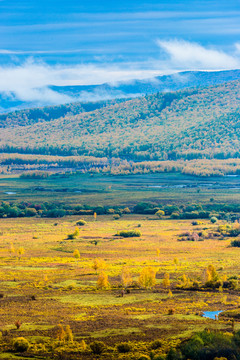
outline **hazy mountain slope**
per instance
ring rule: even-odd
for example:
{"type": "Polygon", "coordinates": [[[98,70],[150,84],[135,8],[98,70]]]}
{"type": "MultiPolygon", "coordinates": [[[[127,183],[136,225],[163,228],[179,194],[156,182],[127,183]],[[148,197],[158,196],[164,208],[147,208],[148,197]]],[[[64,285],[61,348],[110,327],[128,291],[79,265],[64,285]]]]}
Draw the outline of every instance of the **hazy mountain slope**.
{"type": "MultiPolygon", "coordinates": [[[[156,78],[141,80],[134,80],[127,82],[119,82],[115,84],[88,85],[86,86],[49,86],[48,88],[36,89],[39,94],[44,93],[48,91],[55,95],[54,98],[58,98],[58,103],[62,104],[72,102],[92,102],[110,99],[135,97],[141,95],[152,94],[158,92],[174,91],[187,88],[201,87],[220,84],[231,81],[240,79],[240,70],[230,70],[228,71],[215,71],[211,72],[197,71],[191,71],[155,77],[156,78]]],[[[13,92],[9,92],[5,93],[0,93],[0,113],[5,113],[22,109],[41,107],[48,106],[53,104],[51,99],[45,96],[43,101],[39,96],[39,100],[33,101],[24,101],[19,99],[18,95],[13,92]]]]}
{"type": "Polygon", "coordinates": [[[69,154],[90,155],[102,157],[107,156],[119,157],[136,160],[149,159],[153,160],[164,159],[214,157],[233,157],[238,156],[240,149],[239,118],[240,92],[240,80],[221,85],[202,89],[188,90],[165,94],[160,93],[115,104],[90,112],[58,119],[50,122],[38,123],[31,126],[2,129],[0,136],[0,144],[2,150],[13,151],[5,146],[16,148],[23,152],[62,154],[69,154]]]}
{"type": "Polygon", "coordinates": [[[75,103],[62,105],[50,106],[39,108],[28,109],[11,112],[7,114],[0,114],[0,128],[5,127],[20,126],[24,126],[33,124],[39,122],[50,121],[62,117],[69,116],[73,116],[81,113],[86,112],[92,111],[124,100],[109,100],[105,101],[94,102],[82,103],[75,103]]]}
{"type": "Polygon", "coordinates": [[[88,93],[93,95],[96,94],[112,94],[115,98],[117,90],[121,96],[123,94],[129,95],[136,94],[142,94],[144,95],[158,92],[175,91],[187,88],[199,87],[203,87],[220,84],[240,79],[240,70],[229,70],[225,71],[189,71],[155,77],[156,78],[141,80],[135,80],[127,82],[119,82],[115,85],[109,84],[82,86],[53,86],[50,88],[62,94],[70,96],[75,96],[84,92],[86,97],[88,93]]]}

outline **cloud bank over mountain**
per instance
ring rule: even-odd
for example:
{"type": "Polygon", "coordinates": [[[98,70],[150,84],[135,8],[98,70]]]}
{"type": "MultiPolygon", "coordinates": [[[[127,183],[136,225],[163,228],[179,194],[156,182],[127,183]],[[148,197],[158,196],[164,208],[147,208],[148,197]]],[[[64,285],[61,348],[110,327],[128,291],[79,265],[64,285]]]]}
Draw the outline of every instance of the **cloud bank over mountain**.
{"type": "Polygon", "coordinates": [[[240,68],[240,43],[234,44],[228,53],[215,47],[207,47],[195,42],[188,42],[181,39],[175,39],[165,40],[157,39],[156,43],[159,48],[159,58],[149,58],[144,61],[132,63],[119,62],[114,64],[102,61],[97,63],[79,64],[55,64],[51,65],[33,57],[29,57],[25,62],[14,61],[10,64],[0,66],[0,92],[4,98],[41,106],[49,104],[55,104],[68,103],[76,101],[90,101],[108,99],[116,97],[125,97],[124,93],[118,90],[109,92],[106,90],[93,90],[83,91],[74,96],[63,93],[59,93],[53,86],[95,85],[99,84],[108,83],[117,85],[123,82],[130,83],[136,80],[149,79],[151,82],[156,76],[188,70],[206,70],[208,71],[240,68]]]}

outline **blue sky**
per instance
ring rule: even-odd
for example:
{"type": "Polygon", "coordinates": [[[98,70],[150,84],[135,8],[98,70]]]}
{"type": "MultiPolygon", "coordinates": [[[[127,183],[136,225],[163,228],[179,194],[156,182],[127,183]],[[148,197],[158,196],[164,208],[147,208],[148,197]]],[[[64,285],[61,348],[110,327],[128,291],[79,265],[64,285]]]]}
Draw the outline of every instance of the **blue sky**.
{"type": "Polygon", "coordinates": [[[202,1],[186,0],[161,1],[125,0],[114,1],[48,0],[0,0],[0,92],[9,91],[21,97],[22,89],[29,90],[50,85],[89,84],[151,77],[155,75],[184,70],[204,69],[208,70],[240,68],[240,3],[235,0],[202,1]]]}
{"type": "MultiPolygon", "coordinates": [[[[151,58],[158,59],[161,55],[161,50],[156,44],[157,39],[163,40],[180,39],[192,42],[197,42],[204,46],[216,47],[222,50],[231,52],[234,43],[239,41],[240,35],[240,4],[236,1],[174,1],[167,2],[161,1],[127,1],[123,0],[115,1],[87,1],[23,0],[0,0],[0,49],[9,51],[21,60],[30,56],[42,59],[50,64],[67,64],[109,62],[144,62],[151,58]]],[[[4,63],[18,59],[1,54],[0,63],[4,63]]]]}

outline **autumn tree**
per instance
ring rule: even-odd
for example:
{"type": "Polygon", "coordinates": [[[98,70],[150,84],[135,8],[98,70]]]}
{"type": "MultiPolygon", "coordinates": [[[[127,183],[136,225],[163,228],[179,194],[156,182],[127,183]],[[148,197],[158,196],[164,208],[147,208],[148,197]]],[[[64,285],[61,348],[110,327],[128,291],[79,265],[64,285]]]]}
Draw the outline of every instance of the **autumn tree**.
{"type": "Polygon", "coordinates": [[[166,289],[167,288],[170,286],[170,277],[168,273],[165,273],[163,281],[163,285],[166,289]]]}
{"type": "Polygon", "coordinates": [[[14,255],[15,251],[16,251],[14,246],[12,242],[10,243],[9,252],[11,257],[14,255]]]}
{"type": "Polygon", "coordinates": [[[65,340],[70,343],[73,343],[73,336],[72,331],[69,325],[66,325],[65,330],[65,340]]]}
{"type": "Polygon", "coordinates": [[[158,210],[155,214],[157,216],[159,217],[157,218],[162,218],[165,214],[166,213],[162,210],[158,210]]]}
{"type": "Polygon", "coordinates": [[[62,325],[63,324],[58,324],[56,330],[56,336],[57,340],[61,341],[62,343],[65,339],[66,334],[64,329],[62,325]]]}
{"type": "Polygon", "coordinates": [[[140,274],[139,279],[139,284],[143,287],[148,289],[154,286],[156,282],[156,272],[150,267],[146,267],[148,268],[144,268],[140,274]]]}
{"type": "Polygon", "coordinates": [[[98,277],[97,284],[97,288],[102,289],[108,288],[109,287],[108,276],[103,270],[99,275],[98,277]]]}
{"type": "Polygon", "coordinates": [[[205,284],[210,282],[214,282],[213,283],[218,281],[219,279],[219,277],[217,271],[216,271],[214,266],[213,265],[209,265],[204,271],[203,276],[203,281],[205,284]]]}
{"type": "Polygon", "coordinates": [[[128,268],[129,267],[123,267],[121,275],[121,283],[123,287],[125,287],[129,286],[132,282],[132,277],[130,272],[128,268]]]}
{"type": "Polygon", "coordinates": [[[25,252],[25,249],[22,247],[20,247],[17,251],[19,261],[25,252]]]}
{"type": "Polygon", "coordinates": [[[106,268],[106,264],[104,260],[102,259],[96,259],[98,258],[94,259],[94,261],[92,267],[96,272],[96,274],[99,269],[104,269],[106,268]]]}
{"type": "Polygon", "coordinates": [[[68,239],[75,239],[80,235],[80,231],[78,227],[76,227],[74,232],[70,234],[68,234],[68,239]]]}
{"type": "Polygon", "coordinates": [[[73,252],[73,256],[74,256],[77,262],[77,266],[78,265],[78,261],[80,258],[80,253],[78,249],[75,249],[73,252]]]}

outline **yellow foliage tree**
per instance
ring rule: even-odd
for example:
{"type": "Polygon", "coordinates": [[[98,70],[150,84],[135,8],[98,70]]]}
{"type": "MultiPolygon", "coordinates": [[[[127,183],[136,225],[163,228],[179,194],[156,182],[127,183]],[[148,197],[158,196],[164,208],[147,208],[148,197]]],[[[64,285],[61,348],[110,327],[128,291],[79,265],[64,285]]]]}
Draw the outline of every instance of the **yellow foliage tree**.
{"type": "Polygon", "coordinates": [[[20,260],[22,256],[25,252],[25,249],[22,247],[20,247],[17,251],[19,261],[20,260]]]}
{"type": "Polygon", "coordinates": [[[77,261],[77,265],[78,263],[79,258],[80,260],[80,253],[78,249],[75,249],[73,253],[73,255],[76,259],[77,261]]]}
{"type": "Polygon", "coordinates": [[[125,287],[129,286],[132,282],[132,277],[130,272],[128,268],[129,267],[123,267],[121,275],[121,282],[124,287],[125,287]]]}
{"type": "Polygon", "coordinates": [[[11,258],[13,256],[15,252],[15,248],[12,242],[10,244],[9,251],[11,258]]]}
{"type": "Polygon", "coordinates": [[[73,343],[73,336],[72,331],[69,325],[66,325],[65,328],[65,330],[62,324],[58,324],[56,330],[56,336],[57,340],[62,341],[60,342],[65,342],[65,341],[69,343],[73,343]]]}
{"type": "Polygon", "coordinates": [[[166,288],[170,286],[170,277],[168,273],[165,273],[163,281],[163,286],[166,288]]]}
{"type": "Polygon", "coordinates": [[[57,327],[56,332],[56,336],[57,340],[62,341],[66,340],[65,339],[66,334],[62,325],[63,324],[59,324],[57,327]]]}
{"type": "Polygon", "coordinates": [[[203,282],[206,283],[212,281],[214,282],[218,280],[219,278],[218,273],[216,271],[214,266],[213,265],[209,265],[204,271],[203,276],[203,282]]]}
{"type": "Polygon", "coordinates": [[[188,278],[184,273],[182,276],[182,280],[183,286],[187,286],[188,282],[188,278]]]}
{"type": "Polygon", "coordinates": [[[150,267],[148,267],[143,269],[139,277],[139,284],[143,287],[148,289],[154,286],[156,282],[156,272],[150,267]]]}
{"type": "Polygon", "coordinates": [[[109,287],[108,276],[103,270],[99,275],[98,277],[97,284],[97,288],[102,289],[107,288],[109,287]]]}
{"type": "Polygon", "coordinates": [[[222,279],[224,282],[227,281],[227,275],[223,275],[222,279]]]}
{"type": "Polygon", "coordinates": [[[179,262],[178,258],[174,258],[174,261],[173,261],[176,266],[180,263],[179,262]]]}
{"type": "Polygon", "coordinates": [[[165,215],[165,212],[162,210],[159,210],[154,214],[160,218],[163,218],[161,217],[165,215]]]}
{"type": "Polygon", "coordinates": [[[87,348],[86,342],[83,340],[81,340],[80,344],[83,351],[85,351],[87,348]]]}
{"type": "Polygon", "coordinates": [[[74,236],[74,238],[76,238],[80,235],[80,231],[78,227],[75,227],[75,230],[73,234],[74,236]]]}
{"type": "Polygon", "coordinates": [[[72,331],[69,325],[68,324],[65,328],[65,340],[70,343],[73,343],[73,336],[72,331]]]}
{"type": "Polygon", "coordinates": [[[98,258],[94,259],[94,261],[92,267],[96,272],[100,269],[104,269],[106,268],[106,264],[104,260],[102,259],[96,259],[98,258]]]}

